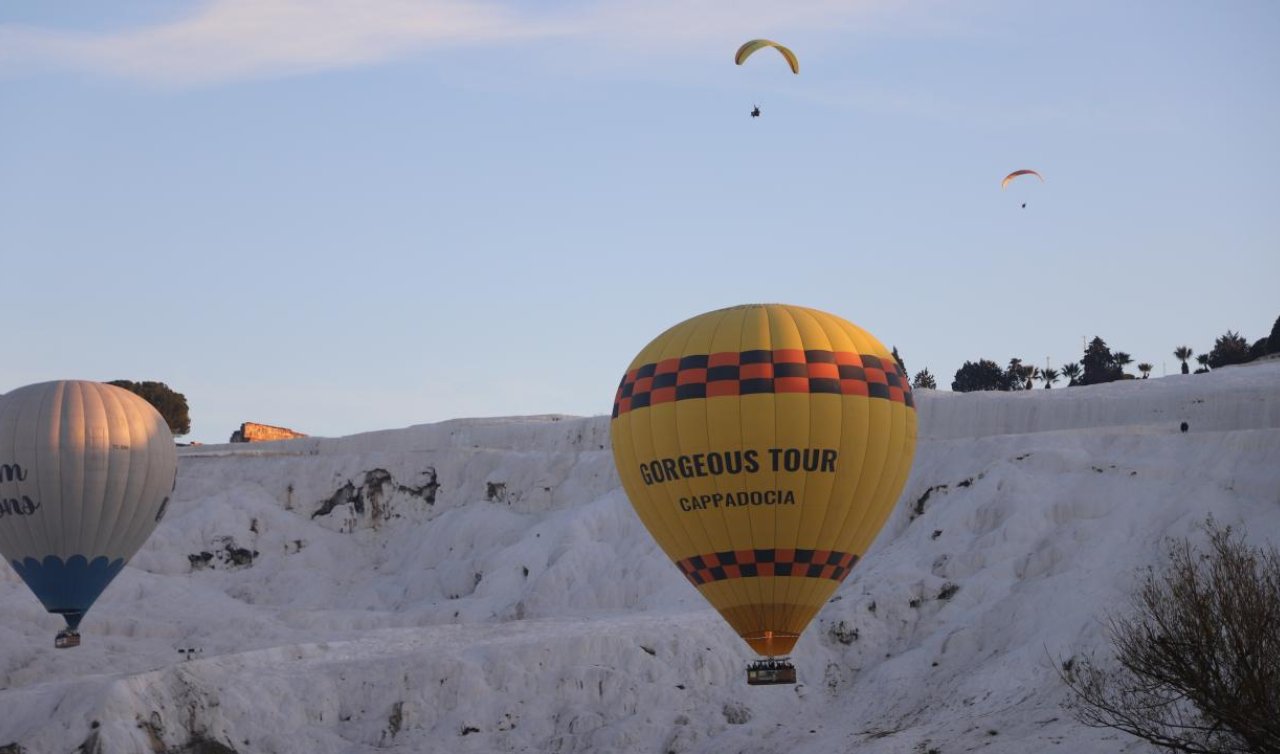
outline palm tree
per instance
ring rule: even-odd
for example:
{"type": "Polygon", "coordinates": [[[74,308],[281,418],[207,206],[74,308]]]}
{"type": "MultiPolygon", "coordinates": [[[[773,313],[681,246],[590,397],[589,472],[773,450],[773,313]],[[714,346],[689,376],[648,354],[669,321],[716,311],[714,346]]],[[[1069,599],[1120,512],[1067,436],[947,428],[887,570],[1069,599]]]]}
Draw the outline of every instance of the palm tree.
{"type": "Polygon", "coordinates": [[[1058,370],[1050,367],[1040,370],[1040,378],[1045,384],[1045,389],[1050,389],[1052,384],[1056,382],[1059,378],[1059,374],[1058,370]]]}
{"type": "Polygon", "coordinates": [[[1025,382],[1024,389],[1030,390],[1034,388],[1034,382],[1041,378],[1041,370],[1037,367],[1033,365],[1027,365],[1023,367],[1023,373],[1025,377],[1025,382]]]}
{"type": "Polygon", "coordinates": [[[1030,377],[1035,367],[1023,364],[1022,359],[1014,357],[1010,360],[1004,374],[1004,390],[1021,390],[1028,389],[1031,385],[1030,377]]]}
{"type": "Polygon", "coordinates": [[[1206,373],[1210,371],[1209,362],[1209,354],[1201,354],[1196,356],[1197,363],[1200,364],[1200,368],[1196,370],[1196,374],[1202,373],[1206,373]]]}
{"type": "Polygon", "coordinates": [[[1068,362],[1061,367],[1061,374],[1069,380],[1068,386],[1075,386],[1079,384],[1079,380],[1082,374],[1081,365],[1077,362],[1068,362]]]}
{"type": "Polygon", "coordinates": [[[1137,368],[1142,374],[1142,379],[1149,379],[1149,373],[1154,369],[1153,365],[1149,363],[1144,362],[1138,364],[1137,368]]]}
{"type": "Polygon", "coordinates": [[[1182,374],[1189,374],[1188,360],[1193,356],[1193,352],[1191,348],[1187,346],[1178,346],[1172,354],[1181,362],[1181,370],[1182,374]]]}
{"type": "Polygon", "coordinates": [[[1122,375],[1124,372],[1124,367],[1133,362],[1133,359],[1131,355],[1125,352],[1116,351],[1113,355],[1114,362],[1120,369],[1122,375]]]}

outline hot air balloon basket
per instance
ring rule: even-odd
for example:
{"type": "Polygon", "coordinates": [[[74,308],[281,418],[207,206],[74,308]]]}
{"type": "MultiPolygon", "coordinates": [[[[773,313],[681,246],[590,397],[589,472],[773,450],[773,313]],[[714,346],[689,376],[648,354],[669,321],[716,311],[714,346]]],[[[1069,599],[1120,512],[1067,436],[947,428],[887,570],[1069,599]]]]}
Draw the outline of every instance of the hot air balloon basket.
{"type": "Polygon", "coordinates": [[[770,658],[751,663],[747,669],[747,680],[749,685],[771,685],[796,684],[796,669],[787,658],[770,658]]]}
{"type": "Polygon", "coordinates": [[[70,630],[64,630],[57,633],[55,640],[54,647],[60,649],[76,647],[80,646],[81,642],[80,634],[76,631],[70,630]]]}

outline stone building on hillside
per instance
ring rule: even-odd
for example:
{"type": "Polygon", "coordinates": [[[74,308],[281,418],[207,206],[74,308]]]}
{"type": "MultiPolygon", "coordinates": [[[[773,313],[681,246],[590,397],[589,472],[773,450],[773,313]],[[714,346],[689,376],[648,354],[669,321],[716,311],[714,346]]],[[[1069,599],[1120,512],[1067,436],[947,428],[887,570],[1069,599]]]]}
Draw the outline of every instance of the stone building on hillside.
{"type": "Polygon", "coordinates": [[[286,428],[249,422],[241,424],[240,430],[234,431],[230,439],[231,443],[259,442],[283,440],[307,437],[307,435],[286,428]]]}

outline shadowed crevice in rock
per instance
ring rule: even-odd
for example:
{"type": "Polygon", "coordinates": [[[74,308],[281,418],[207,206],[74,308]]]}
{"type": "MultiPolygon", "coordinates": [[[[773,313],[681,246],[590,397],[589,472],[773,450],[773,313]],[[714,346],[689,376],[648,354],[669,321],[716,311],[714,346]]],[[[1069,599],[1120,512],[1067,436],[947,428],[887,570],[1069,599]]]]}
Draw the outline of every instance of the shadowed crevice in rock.
{"type": "Polygon", "coordinates": [[[421,500],[428,505],[434,505],[440,485],[435,467],[427,467],[422,473],[426,480],[423,484],[415,486],[399,483],[390,472],[383,468],[376,468],[365,471],[359,486],[352,480],[348,480],[323,501],[311,515],[312,519],[329,515],[339,506],[350,505],[356,514],[363,515],[367,505],[373,518],[385,520],[396,516],[390,505],[390,498],[397,493],[421,500]]]}

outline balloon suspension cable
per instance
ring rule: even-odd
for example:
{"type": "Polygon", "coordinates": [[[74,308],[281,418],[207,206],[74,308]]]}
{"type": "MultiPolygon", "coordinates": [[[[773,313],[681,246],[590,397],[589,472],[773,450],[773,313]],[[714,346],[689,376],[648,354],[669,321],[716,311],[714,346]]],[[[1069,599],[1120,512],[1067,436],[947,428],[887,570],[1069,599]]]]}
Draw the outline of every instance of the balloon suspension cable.
{"type": "Polygon", "coordinates": [[[796,684],[796,669],[787,657],[769,657],[749,664],[747,668],[747,679],[749,685],[769,685],[796,684]]]}
{"type": "Polygon", "coordinates": [[[81,646],[81,638],[79,632],[71,629],[65,629],[58,632],[55,638],[55,648],[63,649],[81,646]]]}

